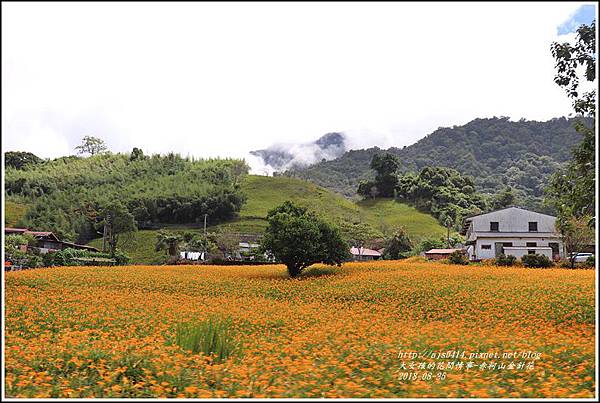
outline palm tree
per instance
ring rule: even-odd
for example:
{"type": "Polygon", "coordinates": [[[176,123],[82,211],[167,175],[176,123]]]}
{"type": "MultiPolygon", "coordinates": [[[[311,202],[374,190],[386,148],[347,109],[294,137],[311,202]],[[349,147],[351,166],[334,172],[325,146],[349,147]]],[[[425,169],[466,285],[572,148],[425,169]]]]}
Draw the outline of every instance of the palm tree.
{"type": "Polygon", "coordinates": [[[181,235],[170,232],[164,230],[160,230],[157,234],[157,242],[155,248],[156,252],[157,251],[165,250],[170,256],[176,256],[179,251],[179,247],[183,239],[181,235]]]}

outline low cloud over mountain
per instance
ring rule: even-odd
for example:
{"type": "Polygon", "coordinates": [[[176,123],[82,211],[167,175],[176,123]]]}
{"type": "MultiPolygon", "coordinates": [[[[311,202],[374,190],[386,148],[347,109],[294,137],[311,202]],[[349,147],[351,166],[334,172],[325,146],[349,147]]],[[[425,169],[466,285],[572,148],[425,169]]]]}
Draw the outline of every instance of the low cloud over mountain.
{"type": "Polygon", "coordinates": [[[324,160],[332,160],[342,155],[347,149],[347,136],[343,133],[334,132],[326,134],[315,141],[307,143],[297,144],[274,144],[266,149],[260,150],[250,151],[251,156],[247,160],[251,167],[253,173],[272,175],[274,171],[281,172],[288,170],[286,169],[305,167],[324,160]]]}

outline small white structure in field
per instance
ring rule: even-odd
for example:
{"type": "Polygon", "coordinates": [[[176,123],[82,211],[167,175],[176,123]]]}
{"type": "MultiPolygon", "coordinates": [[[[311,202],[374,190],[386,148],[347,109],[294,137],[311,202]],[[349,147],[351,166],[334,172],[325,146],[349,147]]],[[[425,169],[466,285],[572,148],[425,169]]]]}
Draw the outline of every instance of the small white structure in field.
{"type": "Polygon", "coordinates": [[[555,227],[556,217],[515,207],[510,207],[496,211],[467,218],[463,228],[463,233],[466,237],[467,252],[470,260],[477,260],[494,258],[501,254],[510,255],[520,258],[527,254],[541,254],[553,259],[564,257],[563,243],[555,227]]]}
{"type": "Polygon", "coordinates": [[[242,252],[251,252],[259,248],[260,246],[261,245],[257,243],[245,242],[239,242],[239,251],[242,252]]]}
{"type": "Polygon", "coordinates": [[[205,260],[205,253],[203,252],[189,251],[183,251],[181,252],[180,253],[180,258],[186,260],[190,260],[194,261],[201,260],[205,260]]]}

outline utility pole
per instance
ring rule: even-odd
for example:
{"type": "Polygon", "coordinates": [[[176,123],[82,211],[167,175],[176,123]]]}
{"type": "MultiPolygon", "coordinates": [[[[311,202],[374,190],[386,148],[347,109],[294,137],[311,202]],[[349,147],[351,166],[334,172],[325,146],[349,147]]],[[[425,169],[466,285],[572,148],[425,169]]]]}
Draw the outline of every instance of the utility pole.
{"type": "Polygon", "coordinates": [[[448,217],[446,218],[447,236],[447,240],[448,248],[451,248],[450,241],[450,231],[451,221],[450,217],[448,217]]]}
{"type": "Polygon", "coordinates": [[[103,230],[103,242],[102,251],[105,252],[106,252],[106,221],[104,221],[103,230]]]}
{"type": "Polygon", "coordinates": [[[110,250],[110,252],[112,256],[114,252],[113,248],[114,244],[114,238],[113,240],[114,235],[113,230],[113,221],[112,223],[113,218],[110,212],[109,211],[106,215],[105,220],[105,228],[108,240],[109,252],[110,250]]]}

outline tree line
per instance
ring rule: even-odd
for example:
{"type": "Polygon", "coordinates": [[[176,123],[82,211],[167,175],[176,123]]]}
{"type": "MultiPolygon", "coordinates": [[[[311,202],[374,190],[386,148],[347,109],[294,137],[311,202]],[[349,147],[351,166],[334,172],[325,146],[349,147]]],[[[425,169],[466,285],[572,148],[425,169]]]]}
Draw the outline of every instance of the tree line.
{"type": "Polygon", "coordinates": [[[441,224],[449,228],[457,228],[461,223],[464,217],[481,213],[491,208],[498,208],[507,207],[515,202],[515,191],[508,186],[499,194],[492,197],[487,197],[476,191],[475,183],[471,177],[462,175],[454,169],[442,167],[425,167],[418,173],[409,172],[405,174],[400,173],[400,161],[396,155],[389,153],[381,153],[373,156],[370,166],[376,172],[374,180],[361,181],[357,189],[357,193],[365,198],[386,197],[410,204],[421,210],[429,213],[436,217],[441,224]]]}

